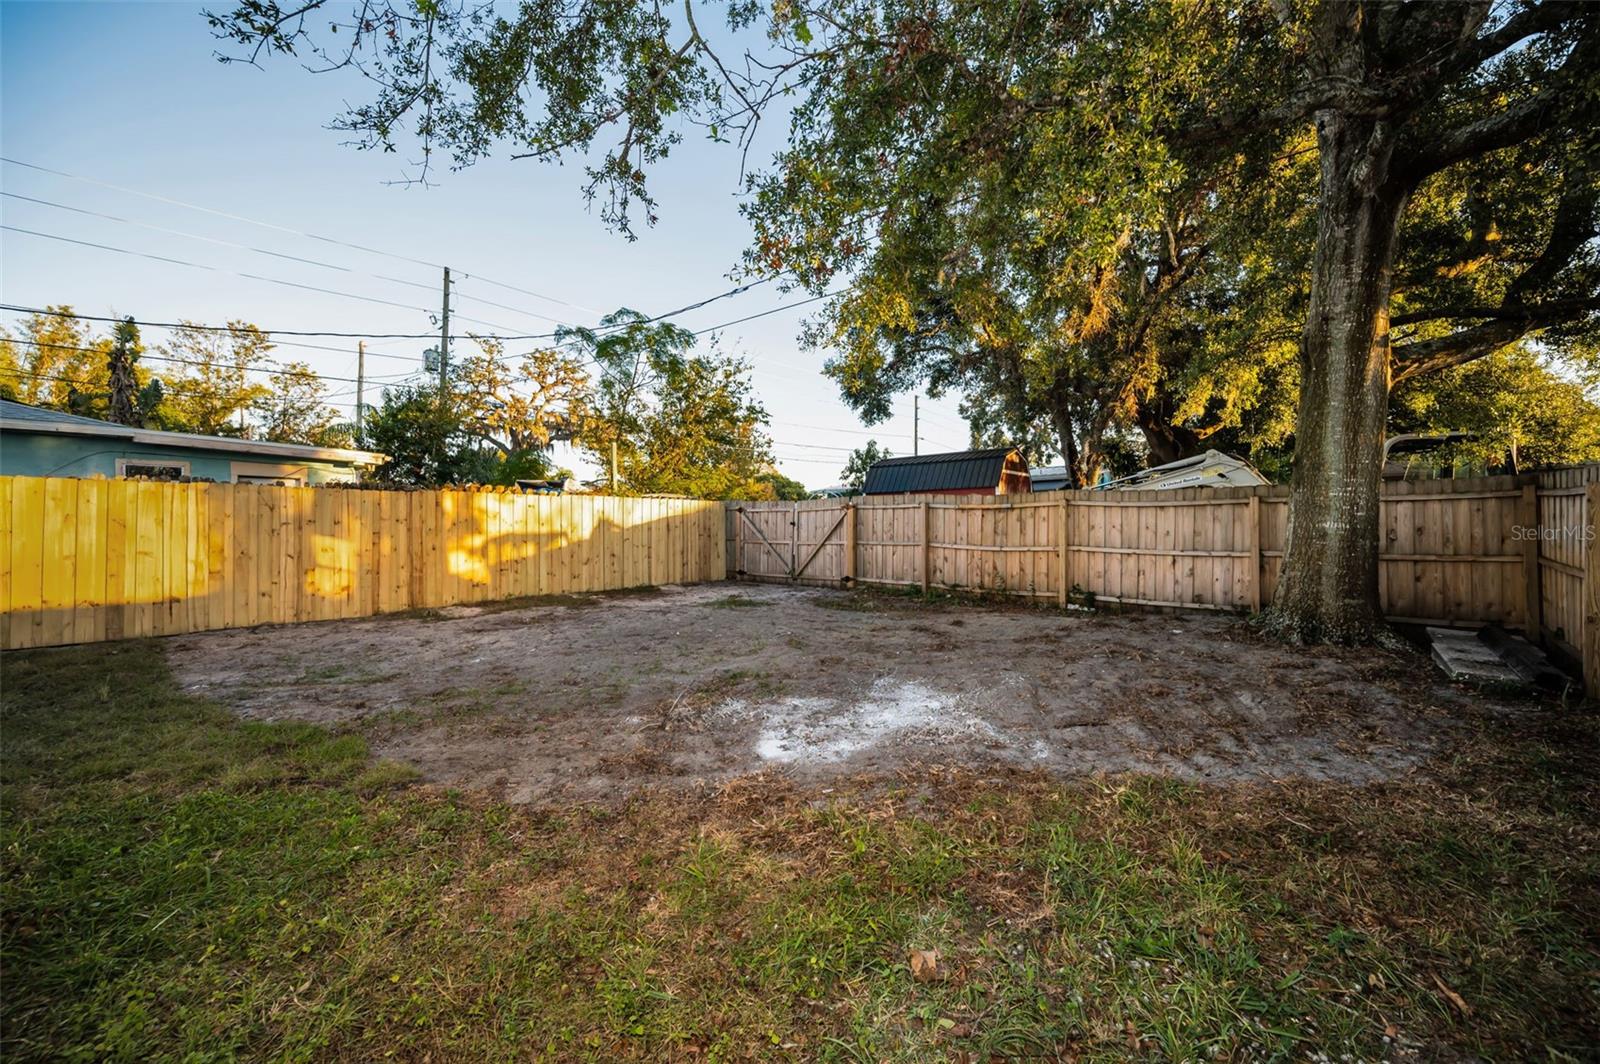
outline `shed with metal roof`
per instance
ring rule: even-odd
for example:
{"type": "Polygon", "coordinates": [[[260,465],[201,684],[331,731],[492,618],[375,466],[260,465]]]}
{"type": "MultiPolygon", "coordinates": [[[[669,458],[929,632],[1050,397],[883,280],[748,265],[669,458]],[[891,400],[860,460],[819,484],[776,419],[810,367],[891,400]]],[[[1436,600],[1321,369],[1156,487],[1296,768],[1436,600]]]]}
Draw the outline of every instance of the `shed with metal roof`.
{"type": "Polygon", "coordinates": [[[912,493],[927,494],[968,494],[991,495],[1030,491],[1030,480],[1027,462],[1017,448],[995,448],[938,454],[900,457],[881,460],[868,469],[863,491],[867,495],[912,493]]]}

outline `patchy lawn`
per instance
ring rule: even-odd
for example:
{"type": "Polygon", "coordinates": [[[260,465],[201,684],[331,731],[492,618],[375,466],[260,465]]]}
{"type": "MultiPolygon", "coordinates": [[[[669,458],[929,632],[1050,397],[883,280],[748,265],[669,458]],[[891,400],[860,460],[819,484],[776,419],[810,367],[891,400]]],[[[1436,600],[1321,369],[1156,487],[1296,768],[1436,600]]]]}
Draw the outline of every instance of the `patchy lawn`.
{"type": "Polygon", "coordinates": [[[762,774],[703,791],[657,790],[614,805],[526,807],[407,781],[407,769],[373,758],[351,723],[251,722],[178,688],[155,643],[6,654],[3,693],[3,1051],[8,1059],[555,1059],[1090,1060],[1443,1059],[1591,1060],[1600,1038],[1600,797],[1595,716],[1569,710],[1474,716],[1457,742],[1410,778],[1355,786],[1333,782],[1201,784],[1152,775],[1083,779],[904,766],[898,780],[838,781],[829,790],[762,774]]]}
{"type": "Polygon", "coordinates": [[[359,731],[379,755],[414,764],[429,782],[472,789],[520,803],[617,802],[644,786],[691,788],[774,769],[799,786],[823,786],[852,775],[892,776],[930,761],[983,773],[1042,770],[1063,779],[1130,770],[1206,782],[1305,779],[1360,783],[1403,777],[1446,748],[1477,714],[1520,710],[1454,690],[1427,669],[1421,655],[1343,651],[1310,655],[1265,640],[1234,617],[1090,614],[914,596],[718,583],[638,594],[453,607],[424,616],[216,632],[175,638],[163,644],[181,685],[257,720],[297,720],[359,731]]]}

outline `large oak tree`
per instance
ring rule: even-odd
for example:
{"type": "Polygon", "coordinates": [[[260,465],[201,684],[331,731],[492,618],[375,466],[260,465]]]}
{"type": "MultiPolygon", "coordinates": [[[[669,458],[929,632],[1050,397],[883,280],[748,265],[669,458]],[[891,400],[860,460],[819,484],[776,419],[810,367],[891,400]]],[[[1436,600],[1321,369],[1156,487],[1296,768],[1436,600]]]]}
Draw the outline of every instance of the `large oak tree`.
{"type": "Polygon", "coordinates": [[[424,165],[442,148],[461,166],[505,143],[516,157],[582,155],[605,218],[627,231],[635,204],[650,210],[646,174],[693,122],[748,149],[762,117],[794,100],[787,146],[754,188],[758,239],[749,264],[820,291],[844,279],[849,292],[822,324],[841,351],[832,368],[847,395],[872,414],[877,395],[917,375],[979,396],[975,415],[1024,424],[1044,410],[1078,466],[1118,419],[1142,429],[1153,452],[1194,445],[1186,435],[1241,421],[1252,393],[1285,391],[1262,374],[1287,319],[1299,319],[1292,514],[1286,563],[1273,608],[1280,630],[1296,639],[1363,640],[1377,629],[1377,482],[1391,386],[1483,357],[1531,333],[1581,346],[1594,331],[1599,7],[1544,0],[1444,3],[1344,0],[1060,4],[883,0],[729,0],[714,28],[708,11],[618,0],[527,0],[505,14],[489,4],[249,0],[211,18],[242,59],[309,50],[325,68],[358,67],[377,91],[335,122],[372,147],[391,148],[408,131],[422,138],[424,165]],[[1504,167],[1513,159],[1536,195],[1444,191],[1474,166],[1504,167]],[[1440,223],[1413,255],[1402,239],[1411,221],[1440,223]],[[1292,159],[1315,163],[1314,182],[1283,181],[1292,159]],[[752,48],[732,42],[750,28],[767,31],[752,48]],[[1216,351],[1217,332],[1239,337],[1235,352],[1216,351]],[[1442,209],[1411,216],[1435,192],[1442,209]]]}

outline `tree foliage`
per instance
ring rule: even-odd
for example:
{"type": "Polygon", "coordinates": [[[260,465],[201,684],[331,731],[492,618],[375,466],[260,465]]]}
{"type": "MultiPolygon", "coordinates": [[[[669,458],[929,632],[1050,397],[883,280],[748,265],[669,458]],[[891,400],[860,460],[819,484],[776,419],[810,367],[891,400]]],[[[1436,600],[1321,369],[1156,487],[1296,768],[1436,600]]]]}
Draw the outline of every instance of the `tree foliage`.
{"type": "Polygon", "coordinates": [[[1570,135],[1586,91],[1574,50],[1594,37],[1594,21],[1573,5],[1532,2],[1420,6],[1349,2],[1036,6],[829,2],[727,5],[718,34],[703,34],[694,12],[548,0],[504,13],[468,3],[428,5],[422,16],[363,4],[334,38],[319,35],[319,17],[345,8],[329,1],[290,9],[256,1],[212,15],[213,27],[251,53],[315,51],[331,67],[358,65],[379,91],[339,120],[371,145],[392,148],[407,128],[463,165],[506,145],[514,156],[554,158],[610,145],[586,185],[612,223],[628,228],[630,201],[649,205],[647,171],[682,135],[681,117],[744,146],[773,99],[794,100],[789,141],[768,169],[752,177],[748,211],[758,230],[746,266],[824,291],[840,275],[851,283],[808,332],[846,399],[870,421],[885,416],[894,394],[916,387],[959,392],[979,438],[1023,443],[1037,461],[1059,452],[1082,480],[1126,455],[1132,431],[1150,461],[1167,461],[1210,445],[1269,452],[1292,440],[1301,378],[1300,333],[1311,298],[1321,154],[1312,123],[1319,110],[1386,105],[1410,122],[1416,206],[1402,218],[1394,296],[1396,382],[1478,358],[1537,329],[1563,352],[1594,349],[1593,139],[1570,135]],[[1355,78],[1330,66],[1340,24],[1360,25],[1368,53],[1355,78]],[[1438,64],[1396,41],[1437,39],[1438,64]],[[740,52],[738,31],[759,27],[765,37],[740,52]]]}
{"type": "Polygon", "coordinates": [[[0,386],[9,398],[29,404],[86,413],[97,397],[102,408],[109,391],[106,358],[111,342],[109,338],[92,338],[87,323],[72,316],[73,307],[64,304],[47,306],[45,313],[23,317],[16,332],[0,330],[0,386]]]}
{"type": "Polygon", "coordinates": [[[788,477],[774,470],[769,470],[757,475],[756,480],[762,492],[754,498],[787,501],[801,501],[811,498],[811,493],[803,483],[788,477]]]}
{"type": "Polygon", "coordinates": [[[1431,433],[1467,432],[1472,438],[1452,448],[1455,456],[1479,467],[1525,469],[1600,461],[1600,406],[1587,395],[1581,381],[1565,376],[1529,345],[1518,344],[1467,364],[1403,383],[1394,394],[1390,422],[1395,431],[1431,433]]]}
{"type": "Polygon", "coordinates": [[[858,493],[863,489],[868,470],[879,461],[893,457],[892,452],[880,446],[876,439],[870,439],[865,446],[853,450],[840,474],[842,483],[858,493]]]}
{"type": "Polygon", "coordinates": [[[165,412],[168,419],[184,431],[211,435],[240,436],[251,430],[242,416],[269,398],[272,388],[249,374],[269,361],[273,347],[268,336],[255,325],[241,321],[229,321],[224,332],[203,328],[188,322],[181,323],[159,351],[172,360],[173,369],[163,375],[168,395],[165,412]]]}
{"type": "Polygon", "coordinates": [[[552,443],[575,440],[590,416],[591,382],[582,362],[558,348],[543,348],[522,355],[515,366],[505,354],[503,341],[481,337],[475,341],[479,349],[452,368],[451,385],[466,419],[466,428],[480,440],[507,456],[538,450],[547,450],[552,443]]]}
{"type": "Polygon", "coordinates": [[[469,435],[461,408],[437,384],[403,385],[384,389],[382,401],[366,415],[363,440],[368,448],[390,457],[378,475],[388,482],[424,487],[483,482],[482,472],[489,467],[480,445],[469,435]]]}
{"type": "Polygon", "coordinates": [[[764,430],[768,415],[754,396],[746,363],[715,351],[694,354],[695,335],[671,323],[652,323],[635,311],[623,309],[605,317],[596,329],[561,330],[557,341],[574,345],[598,371],[592,412],[578,440],[599,466],[608,467],[615,452],[620,479],[618,490],[636,494],[671,494],[707,498],[760,498],[764,489],[761,478],[771,466],[770,440],[764,430]]]}
{"type": "MultiPolygon", "coordinates": [[[[145,421],[140,387],[135,368],[143,349],[139,328],[130,317],[115,323],[110,346],[106,354],[108,386],[108,417],[112,422],[129,426],[143,426],[145,421]]],[[[159,392],[153,399],[159,400],[159,392]]]]}
{"type": "Polygon", "coordinates": [[[252,403],[260,438],[273,442],[304,444],[326,447],[352,447],[353,443],[351,426],[342,421],[339,412],[326,404],[327,387],[321,379],[305,362],[291,361],[282,364],[270,376],[260,395],[252,403]]]}

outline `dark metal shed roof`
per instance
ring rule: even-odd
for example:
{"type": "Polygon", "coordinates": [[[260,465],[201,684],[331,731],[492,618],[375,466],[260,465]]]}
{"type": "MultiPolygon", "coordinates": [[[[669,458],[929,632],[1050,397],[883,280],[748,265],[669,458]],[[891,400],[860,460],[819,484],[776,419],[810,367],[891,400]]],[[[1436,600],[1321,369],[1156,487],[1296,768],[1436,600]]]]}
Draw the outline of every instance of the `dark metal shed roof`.
{"type": "Polygon", "coordinates": [[[992,488],[999,484],[1006,460],[1014,449],[1003,447],[950,453],[890,458],[875,463],[868,471],[863,490],[866,495],[992,488]]]}

